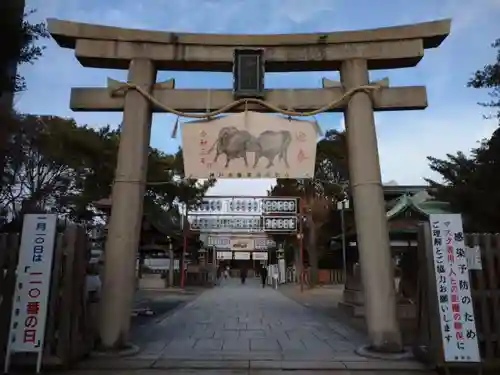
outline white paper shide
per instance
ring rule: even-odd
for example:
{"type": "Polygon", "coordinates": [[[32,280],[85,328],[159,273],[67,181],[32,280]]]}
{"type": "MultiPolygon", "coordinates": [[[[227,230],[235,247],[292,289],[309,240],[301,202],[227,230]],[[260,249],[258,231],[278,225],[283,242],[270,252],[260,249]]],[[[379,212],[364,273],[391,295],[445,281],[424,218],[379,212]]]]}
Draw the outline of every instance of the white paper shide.
{"type": "Polygon", "coordinates": [[[444,358],[445,362],[481,362],[470,287],[469,273],[461,215],[457,214],[436,214],[429,217],[430,222],[438,303],[444,358]]]}
{"type": "Polygon", "coordinates": [[[24,216],[23,226],[17,271],[17,280],[14,294],[11,323],[9,334],[8,355],[12,352],[42,352],[46,321],[55,237],[57,216],[52,214],[30,214],[24,216]]]}

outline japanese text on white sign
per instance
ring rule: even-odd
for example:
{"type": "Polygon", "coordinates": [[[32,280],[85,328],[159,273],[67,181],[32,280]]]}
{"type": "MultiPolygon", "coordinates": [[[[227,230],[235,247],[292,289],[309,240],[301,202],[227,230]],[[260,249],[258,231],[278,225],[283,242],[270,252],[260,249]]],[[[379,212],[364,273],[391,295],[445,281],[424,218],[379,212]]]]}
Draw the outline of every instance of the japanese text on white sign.
{"type": "Polygon", "coordinates": [[[470,288],[470,284],[461,215],[457,214],[436,214],[429,217],[430,222],[437,291],[438,305],[444,355],[445,362],[480,362],[480,356],[470,288]]]}
{"type": "Polygon", "coordinates": [[[13,304],[7,356],[11,352],[36,352],[41,353],[43,345],[49,293],[56,226],[56,215],[50,214],[30,214],[24,216],[23,226],[17,271],[17,277],[13,304]]]}

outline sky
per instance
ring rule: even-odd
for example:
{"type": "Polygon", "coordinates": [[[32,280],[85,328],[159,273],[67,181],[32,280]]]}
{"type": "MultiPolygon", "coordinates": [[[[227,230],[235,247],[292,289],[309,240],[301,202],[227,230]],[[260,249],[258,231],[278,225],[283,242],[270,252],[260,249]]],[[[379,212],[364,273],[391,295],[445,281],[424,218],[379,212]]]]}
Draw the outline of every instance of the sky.
{"type": "MultiPolygon", "coordinates": [[[[428,169],[427,156],[441,157],[460,150],[466,152],[477,145],[478,141],[491,135],[497,124],[494,120],[485,120],[486,109],[476,103],[488,100],[487,91],[467,88],[465,84],[474,71],[495,60],[495,52],[490,43],[500,36],[500,0],[229,0],[27,0],[27,8],[37,10],[30,18],[35,21],[53,18],[112,26],[181,32],[255,34],[325,32],[374,28],[452,18],[452,32],[439,48],[426,50],[424,58],[417,67],[394,70],[370,72],[371,80],[389,77],[392,86],[426,85],[429,105],[426,110],[376,113],[375,117],[383,182],[395,181],[399,184],[424,184],[424,177],[439,178],[428,169]]],[[[34,64],[23,66],[21,72],[27,80],[28,90],[18,95],[16,99],[17,110],[26,113],[55,115],[75,118],[78,123],[98,127],[108,125],[117,126],[121,120],[121,113],[76,113],[69,109],[70,88],[84,86],[105,87],[107,77],[126,80],[126,71],[84,68],[76,61],[73,50],[59,48],[52,40],[45,40],[46,49],[42,58],[34,64]]],[[[177,88],[232,88],[232,77],[230,73],[184,72],[160,72],[157,81],[175,78],[177,88]]],[[[266,88],[321,88],[321,78],[339,79],[338,72],[327,72],[266,74],[266,88]]],[[[264,195],[274,181],[265,179],[235,180],[218,180],[209,195],[264,195]]],[[[155,114],[153,120],[151,146],[173,153],[179,146],[179,140],[170,137],[175,117],[167,114],[155,114]]],[[[342,114],[324,114],[316,117],[323,130],[344,128],[342,114]]]]}

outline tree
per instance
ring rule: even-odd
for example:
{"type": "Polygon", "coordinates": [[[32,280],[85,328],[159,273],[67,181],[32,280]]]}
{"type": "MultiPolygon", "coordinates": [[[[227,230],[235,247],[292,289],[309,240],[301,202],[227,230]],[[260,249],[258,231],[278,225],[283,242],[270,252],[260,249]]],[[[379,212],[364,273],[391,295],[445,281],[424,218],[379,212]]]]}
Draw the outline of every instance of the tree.
{"type": "Polygon", "coordinates": [[[4,208],[9,216],[16,216],[22,206],[27,210],[47,210],[55,212],[62,212],[68,198],[78,193],[79,174],[84,156],[81,151],[81,145],[85,143],[91,130],[84,127],[77,127],[75,121],[51,116],[41,116],[25,115],[20,117],[18,127],[9,139],[8,150],[3,176],[1,198],[4,208]]]}
{"type": "MultiPolygon", "coordinates": [[[[500,192],[498,188],[500,181],[500,129],[497,129],[490,138],[482,141],[479,147],[472,150],[471,157],[459,152],[455,155],[448,154],[444,160],[428,157],[431,169],[441,175],[443,182],[439,183],[433,180],[427,179],[433,189],[433,194],[437,199],[449,202],[454,211],[462,213],[464,218],[464,225],[467,231],[478,232],[500,232],[500,212],[497,208],[500,204],[500,192]]],[[[481,89],[489,89],[490,102],[479,104],[497,110],[493,116],[498,118],[500,125],[500,38],[492,46],[497,49],[496,61],[492,64],[488,64],[481,70],[476,71],[468,83],[469,87],[481,89]]]]}
{"type": "Polygon", "coordinates": [[[489,95],[492,99],[488,102],[479,104],[484,106],[496,109],[496,113],[495,115],[500,123],[500,37],[492,45],[492,47],[497,49],[496,61],[492,64],[485,65],[482,70],[476,71],[473,76],[468,82],[468,87],[472,87],[478,89],[490,89],[489,95]]]}
{"type": "MultiPolygon", "coordinates": [[[[97,130],[87,126],[79,126],[71,119],[65,119],[53,116],[39,116],[28,115],[20,117],[20,123],[10,139],[0,196],[0,201],[8,217],[12,218],[23,212],[19,208],[24,205],[25,210],[41,210],[54,212],[79,222],[91,222],[96,213],[91,202],[110,196],[114,178],[119,141],[119,130],[111,130],[109,126],[97,130]]],[[[162,209],[170,209],[180,202],[190,202],[198,200],[214,182],[197,183],[196,180],[183,180],[182,151],[172,156],[151,147],[149,151],[147,181],[154,183],[147,185],[145,193],[145,211],[153,205],[162,209]]]]}
{"type": "Polygon", "coordinates": [[[430,179],[426,179],[429,183],[436,198],[450,203],[452,209],[456,212],[462,213],[464,218],[464,225],[467,231],[476,232],[500,232],[500,213],[497,208],[500,204],[500,192],[498,188],[500,181],[500,129],[497,129],[489,140],[483,140],[479,148],[473,149],[470,158],[460,152],[455,155],[448,154],[446,160],[428,157],[431,170],[439,173],[444,181],[440,183],[430,179]]]}
{"type": "Polygon", "coordinates": [[[23,77],[18,73],[17,68],[18,64],[33,63],[41,56],[43,48],[37,45],[37,41],[41,38],[48,37],[48,33],[43,23],[31,24],[26,19],[33,11],[24,14],[25,0],[2,0],[0,3],[0,29],[2,37],[2,52],[0,55],[0,171],[4,170],[4,159],[7,151],[6,146],[7,140],[18,126],[19,120],[13,110],[12,111],[14,94],[26,88],[26,83],[23,77]]]}
{"type": "Polygon", "coordinates": [[[338,199],[344,199],[348,182],[348,161],[346,137],[346,133],[330,130],[325,135],[316,145],[315,179],[278,179],[275,187],[271,190],[270,195],[275,196],[299,196],[303,207],[305,234],[307,245],[307,251],[311,272],[311,285],[317,284],[319,252],[321,246],[317,239],[323,238],[322,231],[331,218],[331,214],[338,199]]]}
{"type": "Polygon", "coordinates": [[[24,79],[15,69],[17,65],[22,64],[35,62],[41,55],[44,47],[37,45],[37,41],[41,39],[49,36],[44,23],[33,24],[27,21],[27,17],[35,11],[24,12],[24,1],[20,0],[3,0],[0,4],[0,23],[3,37],[2,50],[0,57],[0,98],[5,93],[12,93],[23,91],[26,87],[26,83],[24,79]]]}

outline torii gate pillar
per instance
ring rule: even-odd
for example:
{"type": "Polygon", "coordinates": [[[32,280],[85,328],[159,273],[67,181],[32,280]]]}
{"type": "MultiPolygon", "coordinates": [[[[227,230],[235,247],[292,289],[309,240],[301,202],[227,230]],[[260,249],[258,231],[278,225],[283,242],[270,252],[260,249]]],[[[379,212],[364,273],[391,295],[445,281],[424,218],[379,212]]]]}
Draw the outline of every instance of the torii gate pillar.
{"type": "MultiPolygon", "coordinates": [[[[394,270],[391,256],[385,205],[382,183],[372,100],[366,92],[355,93],[349,102],[344,112],[348,145],[350,186],[354,201],[355,220],[366,311],[367,326],[372,346],[381,351],[397,352],[402,349],[401,335],[397,319],[395,287],[394,286],[394,270]]],[[[369,74],[366,60],[360,59],[343,61],[340,71],[342,86],[347,90],[369,83],[369,74]]]]}
{"type": "MultiPolygon", "coordinates": [[[[105,266],[103,282],[103,293],[101,303],[100,328],[100,335],[101,343],[104,348],[120,348],[126,344],[130,323],[130,315],[132,308],[135,285],[135,268],[136,254],[140,237],[150,135],[152,113],[149,101],[134,89],[126,92],[125,103],[115,177],[112,189],[112,206],[105,249],[105,266]]],[[[128,81],[151,90],[156,80],[156,70],[152,61],[147,59],[135,59],[130,62],[128,77],[128,81]]]]}

